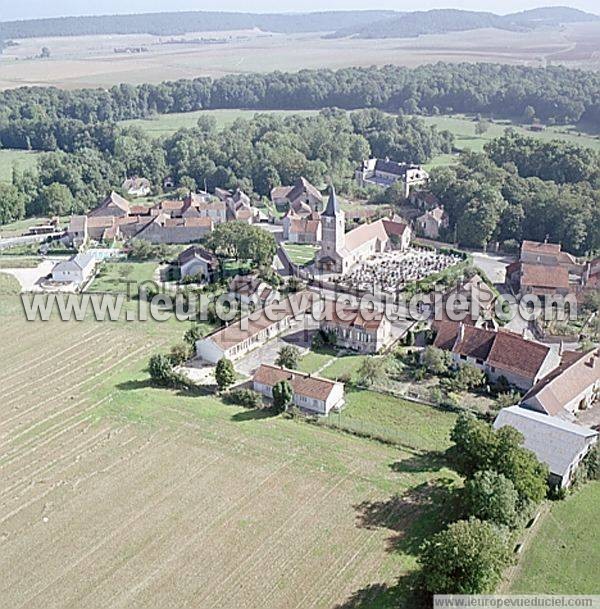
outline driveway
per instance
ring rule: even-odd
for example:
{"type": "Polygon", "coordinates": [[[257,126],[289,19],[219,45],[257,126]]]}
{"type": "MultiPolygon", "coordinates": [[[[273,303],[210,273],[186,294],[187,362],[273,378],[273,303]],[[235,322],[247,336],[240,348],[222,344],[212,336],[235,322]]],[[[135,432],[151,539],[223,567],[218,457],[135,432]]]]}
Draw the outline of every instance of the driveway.
{"type": "Polygon", "coordinates": [[[512,263],[515,259],[514,257],[483,253],[477,253],[473,252],[472,255],[474,265],[483,271],[492,282],[496,285],[503,285],[506,281],[506,269],[508,265],[512,263]]]}
{"type": "Polygon", "coordinates": [[[16,278],[20,282],[22,292],[29,292],[44,291],[39,284],[40,280],[50,274],[56,263],[56,260],[45,259],[36,268],[16,268],[12,269],[8,268],[3,268],[1,272],[9,274],[16,278]]]}
{"type": "Polygon", "coordinates": [[[303,321],[298,321],[286,333],[275,338],[264,345],[252,351],[244,356],[240,359],[234,362],[235,369],[241,374],[247,376],[251,376],[260,364],[274,364],[280,350],[282,346],[289,345],[297,346],[303,354],[309,349],[315,329],[308,322],[306,326],[303,321]]]}

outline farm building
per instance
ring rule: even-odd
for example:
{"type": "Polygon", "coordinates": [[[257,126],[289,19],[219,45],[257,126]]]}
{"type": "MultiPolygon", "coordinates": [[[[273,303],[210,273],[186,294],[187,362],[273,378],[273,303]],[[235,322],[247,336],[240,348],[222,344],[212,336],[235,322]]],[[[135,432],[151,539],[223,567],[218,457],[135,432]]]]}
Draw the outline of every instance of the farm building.
{"type": "Polygon", "coordinates": [[[344,387],[342,383],[279,367],[262,364],[255,373],[252,381],[254,390],[262,395],[272,399],[274,385],[281,381],[289,382],[293,391],[293,404],[301,410],[326,416],[333,409],[342,409],[344,402],[344,387]]]}
{"type": "Polygon", "coordinates": [[[282,186],[276,187],[271,190],[271,200],[279,210],[283,210],[292,209],[298,213],[305,211],[309,212],[321,212],[323,205],[323,198],[321,192],[308,181],[304,177],[300,177],[293,186],[282,186]]]}
{"type": "Polygon", "coordinates": [[[315,295],[309,292],[299,292],[280,302],[276,302],[214,332],[196,342],[196,353],[198,358],[207,362],[215,364],[224,357],[233,360],[238,359],[252,350],[261,346],[290,328],[295,320],[302,318],[312,305],[315,295]]]}
{"type": "Polygon", "coordinates": [[[512,426],[524,436],[524,447],[534,452],[540,461],[548,465],[550,472],[550,483],[565,487],[569,486],[572,481],[578,466],[598,439],[598,433],[592,429],[565,421],[560,418],[525,409],[519,406],[501,409],[494,423],[494,429],[499,429],[506,426],[512,426]]]}
{"type": "Polygon", "coordinates": [[[521,405],[526,408],[538,411],[548,415],[571,415],[581,410],[585,410],[597,404],[600,399],[600,348],[587,353],[564,352],[562,365],[535,386],[525,395],[521,405]]]}
{"type": "Polygon", "coordinates": [[[533,341],[529,341],[514,333],[504,330],[497,331],[484,329],[458,322],[447,321],[436,324],[437,334],[433,343],[435,347],[450,351],[455,365],[470,364],[485,372],[492,381],[496,381],[503,376],[508,382],[522,390],[528,390],[560,365],[560,355],[549,347],[533,341]]]}

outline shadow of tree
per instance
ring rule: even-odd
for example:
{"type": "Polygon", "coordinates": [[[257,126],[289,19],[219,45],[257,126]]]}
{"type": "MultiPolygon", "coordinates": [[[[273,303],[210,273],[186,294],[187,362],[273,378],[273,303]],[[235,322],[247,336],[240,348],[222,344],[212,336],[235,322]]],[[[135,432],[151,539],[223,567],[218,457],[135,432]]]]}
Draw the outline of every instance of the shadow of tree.
{"type": "Polygon", "coordinates": [[[241,422],[255,420],[259,420],[276,417],[279,414],[273,409],[262,408],[260,409],[248,410],[237,413],[231,416],[231,421],[236,422],[241,422]]]}
{"type": "Polygon", "coordinates": [[[443,529],[448,522],[455,520],[460,510],[457,494],[454,484],[455,480],[451,478],[441,478],[437,480],[424,483],[408,491],[402,495],[397,495],[382,501],[364,502],[356,506],[357,511],[358,526],[364,528],[385,528],[395,533],[388,539],[387,548],[389,552],[399,551],[413,555],[417,555],[424,540],[443,529]]]}
{"type": "Polygon", "coordinates": [[[117,389],[125,391],[131,391],[150,388],[155,387],[150,378],[143,379],[131,380],[120,383],[116,385],[117,389]]]}
{"type": "Polygon", "coordinates": [[[448,466],[448,462],[444,452],[431,451],[417,454],[390,464],[390,469],[395,472],[402,473],[418,473],[438,471],[448,466]]]}
{"type": "Polygon", "coordinates": [[[371,584],[355,592],[343,603],[336,605],[334,609],[429,609],[429,605],[419,589],[417,574],[411,573],[399,579],[396,585],[384,584],[371,584]]]}

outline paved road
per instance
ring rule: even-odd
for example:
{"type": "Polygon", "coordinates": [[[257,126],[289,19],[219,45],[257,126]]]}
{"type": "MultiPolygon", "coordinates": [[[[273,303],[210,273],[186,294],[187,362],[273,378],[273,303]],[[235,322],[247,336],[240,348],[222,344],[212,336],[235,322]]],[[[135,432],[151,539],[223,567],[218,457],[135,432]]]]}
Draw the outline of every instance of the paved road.
{"type": "Polygon", "coordinates": [[[24,236],[0,239],[0,250],[9,248],[14,247],[18,245],[24,245],[34,243],[42,243],[48,239],[48,237],[59,237],[65,233],[62,232],[43,235],[28,235],[24,236]]]}

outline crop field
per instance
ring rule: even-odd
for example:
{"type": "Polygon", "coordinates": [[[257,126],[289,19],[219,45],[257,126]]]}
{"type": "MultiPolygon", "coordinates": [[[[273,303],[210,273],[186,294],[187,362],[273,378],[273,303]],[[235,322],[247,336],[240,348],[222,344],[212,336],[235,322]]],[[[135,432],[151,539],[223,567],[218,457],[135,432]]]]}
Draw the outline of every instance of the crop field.
{"type": "Polygon", "coordinates": [[[411,607],[401,580],[415,567],[415,551],[425,535],[441,526],[444,509],[436,500],[436,488],[448,483],[449,471],[439,466],[415,466],[415,460],[430,453],[432,436],[418,452],[403,450],[326,428],[227,405],[212,395],[193,395],[151,387],[145,368],[149,355],[179,341],[185,326],[175,322],[25,322],[15,296],[0,297],[3,339],[0,345],[2,400],[0,404],[0,516],[3,559],[0,564],[0,598],[13,609],[100,607],[224,607],[331,608],[358,598],[376,608],[411,607]]]}
{"type": "Polygon", "coordinates": [[[17,46],[6,49],[0,59],[0,89],[31,85],[52,85],[67,89],[81,87],[108,87],[122,82],[134,84],[203,76],[219,77],[223,75],[277,70],[296,71],[306,68],[335,68],[392,64],[414,66],[438,62],[484,61],[536,66],[545,66],[553,63],[595,69],[599,67],[600,25],[596,23],[571,25],[551,32],[545,31],[522,33],[486,29],[407,39],[368,40],[364,39],[327,39],[315,34],[276,34],[257,31],[220,33],[191,33],[173,40],[149,35],[129,35],[46,38],[19,40],[17,46]],[[208,38],[223,37],[222,44],[202,44],[198,39],[203,36],[208,38]],[[142,53],[119,53],[120,48],[143,47],[142,53]],[[50,49],[51,58],[39,59],[40,49],[45,46],[50,49]]]}
{"type": "Polygon", "coordinates": [[[257,114],[263,113],[274,114],[280,116],[295,114],[306,116],[313,114],[317,111],[287,111],[279,110],[265,111],[226,109],[220,110],[203,110],[194,112],[160,115],[147,119],[136,119],[119,123],[126,126],[130,125],[139,127],[152,137],[170,136],[179,129],[196,127],[199,117],[204,116],[210,116],[216,119],[218,129],[223,129],[233,124],[236,120],[241,118],[250,119],[257,114]]]}
{"type": "Polygon", "coordinates": [[[521,559],[509,591],[514,594],[530,594],[534,593],[555,594],[598,594],[598,562],[600,558],[600,535],[597,524],[597,515],[600,498],[600,482],[593,482],[588,484],[574,495],[552,505],[550,511],[544,518],[530,546],[521,559]]]}

